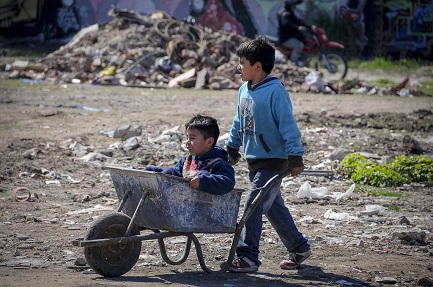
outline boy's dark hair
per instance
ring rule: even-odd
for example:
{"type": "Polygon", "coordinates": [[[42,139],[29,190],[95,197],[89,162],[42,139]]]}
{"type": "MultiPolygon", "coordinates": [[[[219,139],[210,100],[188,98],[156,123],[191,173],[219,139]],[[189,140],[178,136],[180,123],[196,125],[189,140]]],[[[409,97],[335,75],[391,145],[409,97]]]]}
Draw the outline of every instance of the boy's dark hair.
{"type": "Polygon", "coordinates": [[[245,42],[240,45],[236,51],[236,53],[239,58],[244,57],[249,61],[252,66],[257,62],[261,62],[262,68],[266,73],[270,74],[274,67],[275,57],[275,48],[271,42],[270,42],[268,37],[264,36],[259,36],[258,38],[251,40],[245,42]]]}
{"type": "Polygon", "coordinates": [[[214,147],[219,137],[220,133],[219,127],[216,119],[212,117],[198,114],[198,115],[193,116],[189,122],[185,124],[185,128],[186,130],[191,129],[196,129],[203,135],[205,139],[212,137],[214,138],[214,147]]]}

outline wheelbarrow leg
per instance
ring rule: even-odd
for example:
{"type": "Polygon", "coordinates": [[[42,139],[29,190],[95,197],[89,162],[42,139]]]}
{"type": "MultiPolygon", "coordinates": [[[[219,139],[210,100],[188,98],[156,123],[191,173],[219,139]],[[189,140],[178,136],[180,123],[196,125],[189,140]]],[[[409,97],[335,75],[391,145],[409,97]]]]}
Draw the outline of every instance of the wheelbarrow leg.
{"type": "Polygon", "coordinates": [[[117,211],[120,212],[121,212],[126,202],[126,201],[131,193],[132,191],[133,190],[128,190],[124,195],[121,201],[117,211]]]}
{"type": "Polygon", "coordinates": [[[149,194],[149,192],[148,191],[144,191],[142,196],[135,210],[130,222],[126,231],[124,237],[128,237],[130,234],[135,224],[135,220],[145,200],[149,194]]]}
{"type": "MultiPolygon", "coordinates": [[[[164,261],[169,264],[174,265],[179,265],[185,262],[189,255],[192,241],[190,237],[187,236],[187,241],[185,245],[184,251],[181,257],[176,261],[171,260],[168,256],[166,250],[164,240],[163,238],[158,238],[158,242],[160,250],[161,255],[164,261]]],[[[155,231],[155,233],[159,233],[159,231],[155,231]]]]}

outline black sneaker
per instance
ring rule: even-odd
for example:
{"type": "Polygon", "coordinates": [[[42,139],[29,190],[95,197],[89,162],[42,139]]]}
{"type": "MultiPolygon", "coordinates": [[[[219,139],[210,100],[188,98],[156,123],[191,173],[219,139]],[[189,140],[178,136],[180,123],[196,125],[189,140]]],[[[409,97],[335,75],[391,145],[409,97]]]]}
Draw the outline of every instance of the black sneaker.
{"type": "Polygon", "coordinates": [[[258,271],[258,267],[253,261],[248,258],[243,256],[236,259],[235,259],[231,265],[228,270],[231,272],[242,273],[253,273],[258,271]]]}
{"type": "Polygon", "coordinates": [[[289,258],[280,262],[280,268],[282,269],[291,270],[299,268],[299,267],[303,261],[304,261],[312,254],[310,249],[309,251],[308,251],[304,253],[289,253],[289,258]]]}

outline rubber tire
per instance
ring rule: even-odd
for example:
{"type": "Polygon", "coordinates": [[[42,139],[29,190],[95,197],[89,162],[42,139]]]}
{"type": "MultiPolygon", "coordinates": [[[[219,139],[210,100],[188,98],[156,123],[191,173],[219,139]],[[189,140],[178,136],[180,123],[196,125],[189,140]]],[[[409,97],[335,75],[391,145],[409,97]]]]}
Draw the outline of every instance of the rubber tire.
{"type": "MultiPolygon", "coordinates": [[[[84,255],[89,266],[97,273],[105,277],[118,277],[128,272],[136,263],[139,257],[141,250],[141,241],[134,241],[121,245],[112,245],[88,247],[84,247],[84,255]]],[[[131,220],[127,215],[118,212],[116,213],[104,215],[97,219],[89,228],[84,239],[87,240],[94,240],[106,238],[123,237],[131,220]]],[[[140,232],[137,226],[134,226],[131,231],[131,235],[139,235],[140,232]]]]}
{"type": "Polygon", "coordinates": [[[338,81],[343,79],[346,77],[348,70],[348,64],[346,59],[340,55],[335,53],[326,53],[326,56],[330,64],[336,66],[334,67],[338,67],[336,72],[332,72],[328,71],[324,62],[321,57],[319,58],[316,64],[316,69],[319,73],[323,73],[325,79],[332,81],[338,81]]]}

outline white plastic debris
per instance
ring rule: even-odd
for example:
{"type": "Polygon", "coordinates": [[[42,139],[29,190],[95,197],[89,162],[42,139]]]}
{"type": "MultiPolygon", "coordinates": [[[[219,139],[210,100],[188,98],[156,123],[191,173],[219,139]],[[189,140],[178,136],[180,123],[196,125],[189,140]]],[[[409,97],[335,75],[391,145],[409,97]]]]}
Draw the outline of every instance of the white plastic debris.
{"type": "Polygon", "coordinates": [[[350,198],[353,194],[353,192],[355,188],[355,184],[352,184],[349,189],[344,192],[335,192],[329,193],[328,189],[325,187],[320,187],[312,188],[310,184],[306,181],[299,189],[297,193],[297,197],[300,198],[323,199],[321,198],[333,198],[337,200],[338,201],[344,199],[350,198]]]}
{"type": "Polygon", "coordinates": [[[341,221],[347,221],[350,219],[350,215],[348,213],[342,212],[341,213],[333,211],[334,210],[330,209],[325,212],[324,217],[326,219],[341,221]]]}
{"type": "Polygon", "coordinates": [[[383,205],[373,204],[369,204],[365,205],[365,210],[360,212],[365,215],[375,215],[379,214],[384,211],[385,211],[385,207],[381,206],[383,205]]]}
{"type": "Polygon", "coordinates": [[[305,182],[299,189],[297,193],[297,197],[300,198],[313,198],[318,199],[316,198],[321,198],[325,197],[328,193],[328,189],[326,187],[312,188],[308,182],[305,182]]]}
{"type": "Polygon", "coordinates": [[[355,190],[355,184],[352,184],[348,190],[346,192],[342,193],[334,193],[335,199],[338,201],[344,199],[350,198],[353,194],[354,188],[355,190]]]}
{"type": "Polygon", "coordinates": [[[325,86],[322,79],[321,78],[318,74],[312,71],[305,77],[305,81],[308,85],[313,86],[317,86],[321,92],[325,91],[325,86]]]}

